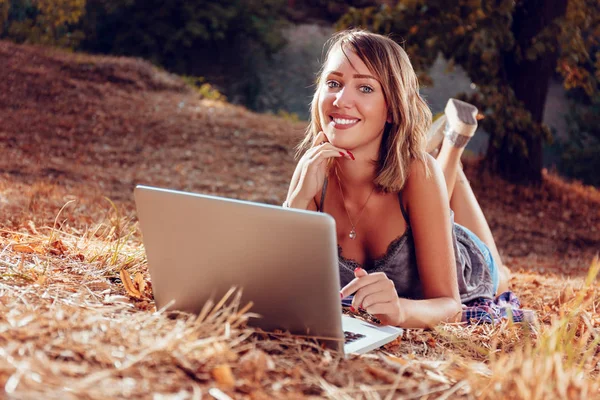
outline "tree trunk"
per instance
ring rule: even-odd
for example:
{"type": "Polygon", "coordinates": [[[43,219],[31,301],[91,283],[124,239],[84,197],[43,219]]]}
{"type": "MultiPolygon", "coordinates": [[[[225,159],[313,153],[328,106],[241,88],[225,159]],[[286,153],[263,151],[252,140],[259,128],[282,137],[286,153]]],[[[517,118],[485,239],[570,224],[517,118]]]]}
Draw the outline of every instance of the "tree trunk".
{"type": "MultiPolygon", "coordinates": [[[[524,103],[525,107],[531,112],[534,122],[541,123],[550,79],[555,69],[558,55],[556,51],[547,51],[533,61],[523,58],[520,62],[516,62],[514,52],[505,55],[505,64],[508,80],[517,98],[524,103]]],[[[528,151],[526,155],[520,153],[520,149],[511,150],[508,145],[508,141],[504,140],[500,148],[489,147],[488,157],[493,169],[509,181],[517,183],[541,183],[541,172],[543,164],[543,139],[538,136],[533,138],[529,135],[525,138],[528,151]]],[[[523,49],[522,54],[530,47],[532,38],[556,19],[565,15],[568,0],[522,0],[517,3],[513,17],[512,31],[515,39],[516,45],[523,49]]]]}

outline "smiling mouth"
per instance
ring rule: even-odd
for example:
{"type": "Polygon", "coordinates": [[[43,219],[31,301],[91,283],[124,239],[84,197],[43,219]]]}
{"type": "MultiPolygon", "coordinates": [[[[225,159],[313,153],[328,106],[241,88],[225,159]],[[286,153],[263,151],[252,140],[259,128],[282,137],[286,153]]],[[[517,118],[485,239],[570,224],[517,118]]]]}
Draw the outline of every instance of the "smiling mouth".
{"type": "Polygon", "coordinates": [[[354,119],[342,118],[332,117],[330,116],[331,121],[333,121],[336,126],[341,127],[348,127],[353,125],[359,122],[361,120],[359,119],[354,119]]]}

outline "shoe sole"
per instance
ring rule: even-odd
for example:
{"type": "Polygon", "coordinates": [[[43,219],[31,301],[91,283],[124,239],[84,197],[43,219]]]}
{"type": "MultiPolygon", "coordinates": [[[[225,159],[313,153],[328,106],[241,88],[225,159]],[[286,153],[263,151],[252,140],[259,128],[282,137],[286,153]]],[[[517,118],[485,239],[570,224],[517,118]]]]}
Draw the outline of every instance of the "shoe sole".
{"type": "Polygon", "coordinates": [[[477,108],[471,104],[455,99],[450,99],[445,108],[445,115],[452,129],[459,134],[464,136],[471,137],[473,136],[477,128],[477,121],[476,117],[478,112],[477,108]]]}
{"type": "Polygon", "coordinates": [[[433,122],[428,131],[427,136],[427,141],[426,152],[430,153],[440,146],[443,140],[444,136],[443,132],[447,121],[446,115],[442,115],[437,119],[433,122]]]}

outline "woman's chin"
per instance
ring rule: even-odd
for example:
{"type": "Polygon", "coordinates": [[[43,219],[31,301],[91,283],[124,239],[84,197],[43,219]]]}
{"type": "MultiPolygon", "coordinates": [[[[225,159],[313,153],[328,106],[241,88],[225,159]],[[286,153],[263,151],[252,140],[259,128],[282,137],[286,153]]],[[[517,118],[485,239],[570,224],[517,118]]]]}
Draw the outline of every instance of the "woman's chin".
{"type": "Polygon", "coordinates": [[[333,145],[337,147],[344,148],[350,144],[347,135],[341,134],[334,131],[333,133],[330,129],[330,131],[326,133],[327,140],[333,145]]]}
{"type": "Polygon", "coordinates": [[[345,142],[347,141],[341,140],[338,137],[337,140],[334,136],[333,138],[329,139],[329,141],[333,146],[344,149],[347,149],[348,143],[345,142]]]}

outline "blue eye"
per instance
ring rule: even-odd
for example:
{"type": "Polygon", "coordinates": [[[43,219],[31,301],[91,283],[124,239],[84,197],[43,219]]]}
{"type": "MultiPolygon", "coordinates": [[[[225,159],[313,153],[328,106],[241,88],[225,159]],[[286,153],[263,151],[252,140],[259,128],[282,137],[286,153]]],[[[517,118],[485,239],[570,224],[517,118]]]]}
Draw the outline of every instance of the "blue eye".
{"type": "Polygon", "coordinates": [[[337,81],[329,80],[326,82],[327,87],[332,88],[339,87],[340,85],[337,81]]]}
{"type": "Polygon", "coordinates": [[[368,86],[361,86],[360,89],[361,92],[366,93],[372,93],[374,91],[373,88],[372,88],[368,86]]]}

